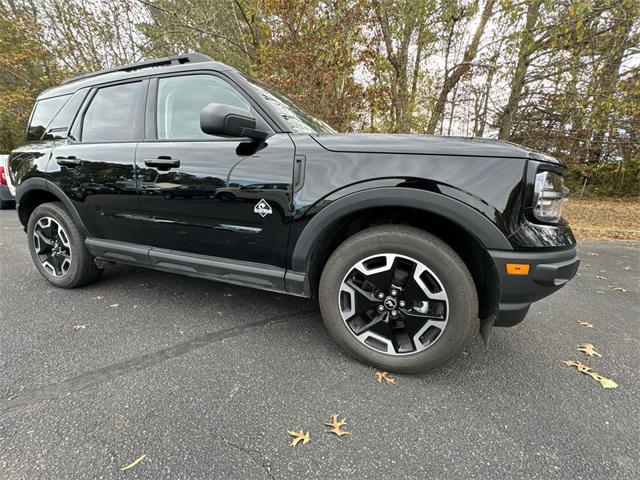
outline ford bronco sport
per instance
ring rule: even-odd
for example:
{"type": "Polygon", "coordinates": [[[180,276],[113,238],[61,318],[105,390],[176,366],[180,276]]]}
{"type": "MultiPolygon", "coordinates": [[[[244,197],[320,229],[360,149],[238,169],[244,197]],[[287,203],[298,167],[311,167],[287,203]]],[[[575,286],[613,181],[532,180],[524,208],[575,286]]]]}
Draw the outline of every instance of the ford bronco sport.
{"type": "Polygon", "coordinates": [[[51,284],[68,289],[98,280],[106,263],[117,262],[306,297],[317,297],[327,329],[343,348],[364,362],[397,372],[416,372],[433,368],[461,351],[469,338],[494,326],[513,326],[524,319],[530,304],[556,291],[575,275],[578,265],[574,236],[561,215],[565,194],[562,177],[565,170],[556,160],[517,145],[484,139],[408,135],[340,134],[307,113],[277,91],[201,54],[189,54],[143,62],[73,78],[39,95],[29,122],[26,145],[11,152],[10,164],[17,191],[17,209],[35,266],[51,284]]]}

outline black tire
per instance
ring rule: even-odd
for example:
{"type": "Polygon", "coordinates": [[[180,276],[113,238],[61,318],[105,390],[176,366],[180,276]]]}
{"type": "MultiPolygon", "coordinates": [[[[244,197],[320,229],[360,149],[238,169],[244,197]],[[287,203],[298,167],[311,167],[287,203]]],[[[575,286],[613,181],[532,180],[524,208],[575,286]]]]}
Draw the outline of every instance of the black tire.
{"type": "Polygon", "coordinates": [[[94,282],[101,276],[103,270],[96,265],[93,257],[86,248],[84,242],[85,238],[77,227],[68,213],[61,203],[45,203],[37,207],[29,218],[27,229],[28,245],[34,264],[44,278],[56,287],[65,288],[74,288],[94,282]],[[38,255],[34,238],[34,231],[39,221],[46,217],[53,218],[64,230],[68,238],[71,254],[70,265],[67,272],[61,276],[55,276],[45,268],[38,255]]]}
{"type": "Polygon", "coordinates": [[[336,249],[327,262],[323,270],[319,286],[319,304],[326,327],[333,338],[348,352],[365,363],[390,371],[401,373],[412,373],[428,371],[442,364],[451,358],[461,353],[465,346],[479,331],[477,292],[471,275],[463,261],[450,246],[437,237],[417,228],[395,225],[387,225],[369,228],[349,238],[336,249]],[[448,298],[448,320],[440,335],[428,348],[405,355],[391,354],[376,350],[359,340],[342,317],[339,298],[342,282],[353,266],[367,258],[386,253],[396,254],[418,260],[435,274],[444,288],[448,298]]]}

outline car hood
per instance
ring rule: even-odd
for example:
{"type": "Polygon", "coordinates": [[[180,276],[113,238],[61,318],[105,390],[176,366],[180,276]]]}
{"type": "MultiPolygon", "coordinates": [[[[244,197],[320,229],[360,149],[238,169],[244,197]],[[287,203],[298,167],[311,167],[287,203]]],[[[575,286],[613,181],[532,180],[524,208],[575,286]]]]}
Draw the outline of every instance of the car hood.
{"type": "Polygon", "coordinates": [[[311,134],[312,138],[325,149],[336,152],[352,152],[375,153],[441,155],[494,157],[527,159],[527,158],[554,163],[559,163],[556,159],[512,143],[492,139],[482,138],[422,135],[401,134],[311,134]]]}

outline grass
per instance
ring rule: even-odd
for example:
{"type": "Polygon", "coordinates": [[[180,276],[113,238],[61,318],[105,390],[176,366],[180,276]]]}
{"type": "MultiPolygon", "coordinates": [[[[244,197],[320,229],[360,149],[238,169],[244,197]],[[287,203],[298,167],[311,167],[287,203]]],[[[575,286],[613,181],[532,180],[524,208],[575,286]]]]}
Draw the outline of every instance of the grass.
{"type": "Polygon", "coordinates": [[[574,233],[578,239],[606,239],[640,241],[640,199],[584,199],[570,198],[565,206],[564,217],[569,221],[574,233]]]}

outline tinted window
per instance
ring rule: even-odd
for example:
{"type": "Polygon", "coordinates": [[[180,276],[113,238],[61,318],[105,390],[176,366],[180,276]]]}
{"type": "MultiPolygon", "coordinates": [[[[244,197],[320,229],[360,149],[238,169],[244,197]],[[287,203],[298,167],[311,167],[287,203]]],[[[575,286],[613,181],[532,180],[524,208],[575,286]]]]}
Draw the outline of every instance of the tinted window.
{"type": "Polygon", "coordinates": [[[44,136],[43,139],[47,140],[65,138],[67,137],[68,130],[75,117],[76,114],[88,92],[86,89],[76,92],[71,98],[58,112],[54,117],[47,128],[47,132],[44,136]]]}
{"type": "Polygon", "coordinates": [[[235,90],[231,85],[219,78],[209,75],[186,75],[188,76],[164,78],[159,79],[157,107],[157,131],[158,139],[207,139],[212,137],[200,130],[200,113],[205,106],[210,103],[218,103],[236,106],[251,111],[251,104],[235,90]]]}
{"type": "Polygon", "coordinates": [[[113,142],[138,140],[141,127],[141,109],[143,102],[144,91],[142,82],[131,83],[101,88],[94,96],[84,115],[82,130],[82,142],[113,142]]]}
{"type": "Polygon", "coordinates": [[[69,99],[71,95],[62,96],[40,100],[36,103],[29,126],[27,134],[27,141],[40,140],[51,121],[60,109],[69,99]]]}

